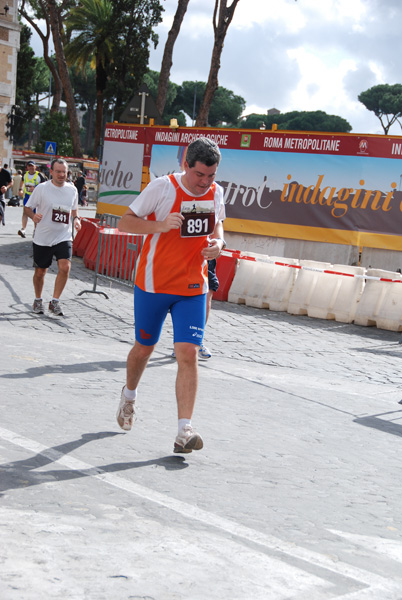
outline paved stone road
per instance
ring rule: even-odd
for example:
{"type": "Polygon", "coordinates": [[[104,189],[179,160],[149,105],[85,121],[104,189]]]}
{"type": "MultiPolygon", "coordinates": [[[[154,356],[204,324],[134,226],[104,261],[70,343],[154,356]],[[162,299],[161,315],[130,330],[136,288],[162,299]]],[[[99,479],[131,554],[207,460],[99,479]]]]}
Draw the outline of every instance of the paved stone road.
{"type": "MultiPolygon", "coordinates": [[[[402,392],[400,373],[402,350],[397,333],[215,302],[207,330],[206,343],[214,352],[213,358],[200,364],[200,391],[193,422],[206,441],[203,451],[182,457],[171,453],[177,424],[174,391],[176,364],[170,356],[172,331],[169,320],[139,389],[137,422],[130,434],[121,433],[114,420],[125,369],[125,359],[133,339],[132,293],[128,288],[102,283],[109,297],[77,293],[92,288],[93,273],[85,269],[81,259],[74,258],[71,278],[63,297],[66,318],[32,315],[31,240],[17,237],[22,209],[6,208],[7,225],[0,230],[1,421],[0,426],[0,599],[5,600],[67,599],[72,600],[241,600],[402,599],[402,520],[401,516],[402,392]]],[[[56,269],[50,269],[45,286],[45,300],[51,293],[56,269]]]]}

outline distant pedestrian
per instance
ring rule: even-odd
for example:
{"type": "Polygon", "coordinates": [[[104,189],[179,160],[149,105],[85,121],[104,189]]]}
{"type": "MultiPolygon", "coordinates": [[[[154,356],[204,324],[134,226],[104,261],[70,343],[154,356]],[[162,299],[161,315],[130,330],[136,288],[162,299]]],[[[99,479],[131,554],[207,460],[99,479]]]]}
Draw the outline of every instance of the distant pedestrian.
{"type": "MultiPolygon", "coordinates": [[[[5,194],[5,199],[8,200],[11,198],[12,193],[11,186],[7,189],[7,190],[5,194]]],[[[7,163],[2,167],[6,170],[9,171],[11,178],[11,179],[13,183],[13,178],[12,169],[10,169],[7,163]]]]}
{"type": "MultiPolygon", "coordinates": [[[[23,205],[25,206],[27,203],[36,186],[43,182],[44,180],[41,174],[37,171],[35,162],[32,160],[27,162],[27,170],[21,182],[20,187],[20,194],[23,198],[23,205]]],[[[22,217],[22,224],[21,228],[17,234],[24,238],[26,237],[26,229],[28,221],[28,218],[24,210],[22,217]]]]}
{"type": "Polygon", "coordinates": [[[11,190],[12,190],[12,197],[17,196],[19,195],[19,191],[21,186],[22,176],[22,171],[17,169],[17,173],[13,176],[13,182],[11,190]]]}
{"type": "Polygon", "coordinates": [[[87,206],[88,202],[88,187],[87,185],[83,185],[81,192],[79,195],[79,204],[82,206],[87,206]]]}
{"type": "Polygon", "coordinates": [[[35,294],[35,299],[33,305],[33,312],[37,314],[44,314],[42,295],[45,277],[54,257],[56,258],[58,266],[58,273],[55,280],[53,297],[49,304],[49,312],[56,316],[64,316],[59,300],[68,280],[71,266],[72,248],[72,224],[78,232],[81,228],[81,223],[78,214],[78,194],[76,188],[71,184],[67,182],[67,162],[59,158],[52,161],[50,171],[52,179],[36,186],[24,209],[24,213],[36,223],[35,235],[33,244],[34,272],[33,282],[35,294]]]}
{"type": "Polygon", "coordinates": [[[8,190],[12,184],[12,180],[11,175],[8,170],[1,166],[0,167],[0,222],[5,227],[5,206],[6,208],[5,196],[8,190]]]}
{"type": "Polygon", "coordinates": [[[78,176],[74,182],[75,187],[76,186],[79,196],[80,197],[83,187],[86,183],[86,180],[84,175],[82,171],[80,171],[78,175],[78,176]]]}

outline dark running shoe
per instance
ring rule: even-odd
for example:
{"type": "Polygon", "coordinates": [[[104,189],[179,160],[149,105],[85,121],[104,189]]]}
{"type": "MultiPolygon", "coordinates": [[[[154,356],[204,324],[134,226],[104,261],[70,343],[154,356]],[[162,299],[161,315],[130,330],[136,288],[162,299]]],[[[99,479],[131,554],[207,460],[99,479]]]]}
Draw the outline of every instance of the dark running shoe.
{"type": "Polygon", "coordinates": [[[40,298],[39,300],[35,299],[33,305],[33,312],[37,314],[44,314],[44,309],[42,300],[40,298]]]}
{"type": "Polygon", "coordinates": [[[57,302],[53,300],[49,302],[49,312],[52,314],[56,316],[64,316],[64,314],[60,305],[60,302],[57,302]]]}

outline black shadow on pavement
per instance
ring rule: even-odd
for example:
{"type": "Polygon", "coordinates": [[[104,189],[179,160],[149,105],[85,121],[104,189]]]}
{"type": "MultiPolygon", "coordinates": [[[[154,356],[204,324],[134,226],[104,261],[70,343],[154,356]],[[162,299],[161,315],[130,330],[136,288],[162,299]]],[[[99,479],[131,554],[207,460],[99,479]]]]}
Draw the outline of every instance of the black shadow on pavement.
{"type": "MultiPolygon", "coordinates": [[[[6,265],[11,265],[18,268],[23,268],[32,267],[32,258],[30,255],[32,252],[32,239],[23,240],[17,239],[19,240],[9,244],[2,244],[2,250],[0,254],[0,263],[6,265]]],[[[15,237],[15,234],[11,234],[15,237]]]]}
{"type": "Polygon", "coordinates": [[[126,360],[122,361],[85,362],[67,365],[63,364],[55,365],[47,365],[40,367],[34,367],[27,369],[23,372],[17,373],[7,373],[0,375],[0,378],[11,379],[36,378],[46,375],[59,373],[60,374],[72,374],[94,372],[99,371],[118,372],[126,367],[126,360]]]}
{"type": "Polygon", "coordinates": [[[394,350],[393,350],[386,347],[380,346],[372,348],[352,348],[353,351],[376,355],[380,355],[391,356],[397,358],[402,358],[402,348],[397,343],[394,350]]]}
{"type": "Polygon", "coordinates": [[[79,439],[46,449],[27,459],[4,464],[0,464],[0,496],[5,492],[12,489],[21,489],[45,483],[69,481],[85,477],[89,477],[107,473],[111,473],[156,465],[162,467],[166,470],[179,470],[189,467],[183,456],[167,456],[145,461],[138,461],[119,463],[114,463],[102,466],[95,466],[82,470],[66,468],[65,469],[36,472],[35,470],[56,462],[67,454],[89,442],[126,434],[118,432],[100,432],[84,434],[79,439]]]}
{"type": "Polygon", "coordinates": [[[353,422],[371,428],[376,429],[385,433],[402,437],[402,425],[389,420],[384,419],[380,418],[386,415],[396,415],[396,418],[402,421],[402,410],[398,410],[380,414],[356,418],[353,422]]]}
{"type": "Polygon", "coordinates": [[[21,299],[20,298],[16,293],[11,285],[8,280],[7,280],[2,276],[0,274],[0,281],[9,291],[15,303],[19,304],[21,303],[21,299]]]}

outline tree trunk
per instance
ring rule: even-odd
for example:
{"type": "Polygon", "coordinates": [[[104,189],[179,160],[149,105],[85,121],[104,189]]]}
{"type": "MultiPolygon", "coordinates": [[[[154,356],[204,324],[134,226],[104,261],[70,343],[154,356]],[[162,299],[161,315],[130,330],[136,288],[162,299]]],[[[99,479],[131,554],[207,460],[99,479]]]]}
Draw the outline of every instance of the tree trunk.
{"type": "Polygon", "coordinates": [[[25,11],[25,2],[23,2],[19,12],[23,18],[27,21],[40,37],[43,45],[43,55],[45,62],[49,69],[53,77],[55,84],[55,91],[52,100],[52,105],[50,111],[52,113],[59,111],[62,94],[62,87],[60,78],[56,67],[50,58],[49,53],[49,48],[50,26],[47,12],[43,3],[44,2],[39,2],[42,9],[43,15],[46,25],[46,34],[44,34],[38,26],[36,21],[25,11]]]}
{"type": "Polygon", "coordinates": [[[93,115],[94,111],[92,106],[88,106],[88,116],[85,137],[85,150],[87,154],[91,154],[91,150],[92,146],[91,140],[93,139],[93,120],[94,122],[93,115]]]}
{"type": "Polygon", "coordinates": [[[103,124],[103,92],[97,89],[97,95],[95,123],[94,146],[93,150],[93,154],[95,157],[99,155],[100,157],[100,150],[99,145],[100,147],[101,132],[103,124]]]}
{"type": "Polygon", "coordinates": [[[180,31],[181,25],[188,6],[189,0],[179,0],[177,10],[174,19],[172,27],[168,35],[164,50],[159,79],[158,90],[156,101],[156,106],[161,116],[162,116],[166,102],[167,93],[170,75],[170,71],[173,63],[172,59],[174,46],[176,40],[180,31]]]}
{"type": "Polygon", "coordinates": [[[74,157],[82,157],[79,125],[75,101],[64,52],[63,44],[60,35],[60,24],[58,8],[56,0],[46,0],[55,51],[58,67],[59,74],[62,84],[67,106],[67,113],[69,118],[74,157]]]}
{"type": "Polygon", "coordinates": [[[214,44],[209,75],[202,103],[195,124],[196,127],[206,127],[208,124],[208,116],[215,92],[218,86],[218,74],[220,67],[220,60],[227,31],[233,17],[235,9],[240,0],[232,0],[232,4],[228,7],[227,0],[215,0],[215,6],[213,19],[214,35],[214,44]]]}
{"type": "Polygon", "coordinates": [[[55,90],[52,99],[52,105],[50,109],[50,113],[52,114],[59,111],[60,108],[60,104],[62,96],[62,87],[60,78],[57,70],[54,64],[48,55],[45,55],[45,48],[44,51],[44,59],[53,77],[55,84],[55,90]]]}
{"type": "Polygon", "coordinates": [[[99,55],[96,55],[96,88],[97,92],[95,125],[94,144],[94,156],[100,156],[100,148],[99,148],[102,135],[103,125],[103,110],[104,98],[103,94],[106,86],[107,79],[107,75],[99,55]]]}

